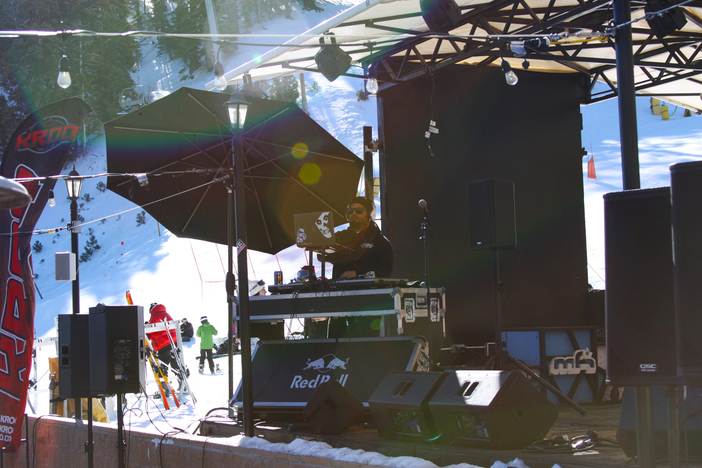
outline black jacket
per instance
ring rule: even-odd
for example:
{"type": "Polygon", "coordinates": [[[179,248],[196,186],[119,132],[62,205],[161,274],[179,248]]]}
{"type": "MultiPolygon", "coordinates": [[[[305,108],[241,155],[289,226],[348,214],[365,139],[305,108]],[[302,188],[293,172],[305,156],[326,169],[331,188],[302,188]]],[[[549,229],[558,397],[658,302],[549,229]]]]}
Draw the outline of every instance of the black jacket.
{"type": "Polygon", "coordinates": [[[393,249],[387,238],[383,235],[375,222],[371,221],[368,227],[359,233],[349,228],[336,233],[337,242],[351,249],[347,251],[335,253],[328,256],[328,260],[334,264],[332,278],[337,281],[343,272],[354,270],[359,275],[365,274],[371,271],[375,272],[375,277],[390,277],[393,269],[393,249]]]}

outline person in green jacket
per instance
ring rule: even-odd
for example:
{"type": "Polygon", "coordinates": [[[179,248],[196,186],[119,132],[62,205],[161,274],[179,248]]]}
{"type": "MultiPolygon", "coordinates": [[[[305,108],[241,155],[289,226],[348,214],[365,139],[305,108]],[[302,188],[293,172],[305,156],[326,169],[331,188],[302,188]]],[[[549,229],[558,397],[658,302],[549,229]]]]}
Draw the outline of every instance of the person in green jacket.
{"type": "Polygon", "coordinates": [[[201,319],[201,325],[197,330],[196,334],[200,339],[200,354],[199,373],[204,373],[204,363],[206,357],[207,359],[211,373],[215,374],[215,367],[213,359],[213,354],[212,350],[214,346],[213,336],[218,333],[214,326],[209,323],[207,317],[203,316],[201,319]]]}

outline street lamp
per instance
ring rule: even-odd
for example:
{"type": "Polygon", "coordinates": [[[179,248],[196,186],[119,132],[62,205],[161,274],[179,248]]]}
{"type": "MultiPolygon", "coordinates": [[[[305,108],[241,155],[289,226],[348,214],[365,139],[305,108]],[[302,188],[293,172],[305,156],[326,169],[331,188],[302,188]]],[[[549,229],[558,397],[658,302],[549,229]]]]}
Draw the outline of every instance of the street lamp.
{"type": "MultiPolygon", "coordinates": [[[[237,259],[239,278],[239,289],[240,293],[238,298],[239,314],[239,328],[241,343],[242,376],[241,380],[242,392],[242,406],[244,435],[248,437],[254,437],[253,410],[253,396],[251,350],[251,334],[249,316],[248,278],[247,263],[247,244],[244,189],[243,152],[243,129],[249,104],[245,95],[237,90],[226,103],[233,135],[232,140],[232,164],[234,171],[233,188],[229,188],[228,233],[228,241],[229,269],[225,283],[227,291],[229,310],[229,398],[230,406],[233,399],[233,311],[234,277],[232,273],[233,260],[234,230],[236,234],[237,259]],[[232,212],[234,216],[234,229],[232,227],[232,212]]],[[[230,408],[230,418],[234,414],[230,408]]]]}
{"type": "MultiPolygon", "coordinates": [[[[76,265],[78,265],[78,235],[80,232],[80,227],[78,223],[77,201],[80,196],[80,192],[82,187],[82,180],[75,168],[69,174],[69,178],[65,179],[68,193],[68,197],[71,201],[70,209],[71,215],[71,250],[76,259],[76,265]]],[[[73,282],[73,314],[79,314],[79,276],[78,272],[79,268],[76,267],[75,278],[73,282]]]]}

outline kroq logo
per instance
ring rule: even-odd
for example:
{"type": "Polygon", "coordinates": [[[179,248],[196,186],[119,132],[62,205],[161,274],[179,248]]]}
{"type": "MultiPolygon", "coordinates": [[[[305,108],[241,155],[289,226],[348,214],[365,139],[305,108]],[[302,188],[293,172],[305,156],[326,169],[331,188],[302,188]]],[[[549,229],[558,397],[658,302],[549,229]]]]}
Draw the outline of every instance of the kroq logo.
{"type": "Polygon", "coordinates": [[[37,122],[25,132],[17,137],[15,144],[15,151],[29,151],[40,154],[48,152],[63,143],[69,143],[77,137],[80,126],[69,124],[65,118],[58,116],[45,117],[42,122],[37,122]]]}

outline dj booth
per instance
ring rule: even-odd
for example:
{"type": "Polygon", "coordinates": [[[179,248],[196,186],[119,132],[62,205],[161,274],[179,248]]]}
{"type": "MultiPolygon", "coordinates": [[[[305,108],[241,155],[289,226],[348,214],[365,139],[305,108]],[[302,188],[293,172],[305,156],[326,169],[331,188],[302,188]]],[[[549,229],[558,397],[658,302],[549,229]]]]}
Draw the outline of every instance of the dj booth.
{"type": "MultiPolygon", "coordinates": [[[[440,323],[442,332],[445,337],[445,321],[446,301],[444,288],[430,288],[427,302],[427,288],[416,287],[416,282],[398,279],[373,278],[333,282],[303,283],[295,283],[268,286],[273,295],[263,296],[254,296],[249,299],[249,313],[251,322],[270,322],[282,319],[334,317],[361,317],[376,316],[396,319],[396,335],[403,335],[405,323],[415,323],[417,319],[430,317],[431,322],[440,323]]],[[[395,331],[385,330],[381,335],[391,336],[395,331]]]]}
{"type": "MultiPolygon", "coordinates": [[[[259,415],[276,413],[297,414],[301,413],[319,385],[332,379],[338,382],[354,397],[367,407],[369,397],[390,371],[429,371],[428,344],[425,338],[414,334],[403,336],[410,323],[413,330],[422,329],[431,321],[437,331],[445,336],[445,315],[446,305],[444,288],[426,289],[406,280],[378,278],[333,282],[308,282],[269,286],[272,295],[249,297],[249,313],[253,329],[256,325],[291,319],[328,319],[379,318],[383,324],[374,336],[355,336],[343,334],[336,338],[315,338],[259,341],[252,354],[254,409],[259,415]]],[[[242,404],[241,386],[232,400],[233,406],[240,408],[242,404]]]]}

